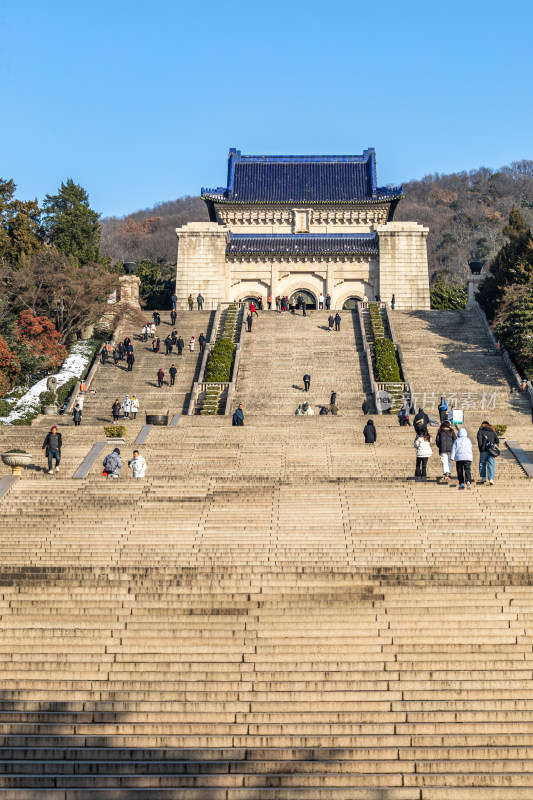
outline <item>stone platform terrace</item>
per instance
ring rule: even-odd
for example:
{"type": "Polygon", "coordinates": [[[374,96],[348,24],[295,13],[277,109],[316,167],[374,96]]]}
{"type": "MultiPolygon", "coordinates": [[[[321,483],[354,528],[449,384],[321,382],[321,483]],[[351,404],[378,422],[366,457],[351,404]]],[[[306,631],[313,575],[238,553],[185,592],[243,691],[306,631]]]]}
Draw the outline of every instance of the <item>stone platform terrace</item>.
{"type": "MultiPolygon", "coordinates": [[[[100,458],[84,481],[71,476],[92,442],[101,439],[102,422],[75,429],[62,420],[65,448],[62,472],[49,476],[39,469],[28,470],[1,502],[2,556],[0,572],[0,798],[19,800],[146,800],[526,800],[533,797],[533,497],[531,483],[506,447],[497,463],[497,484],[458,492],[456,479],[447,486],[437,483],[439,457],[431,458],[427,484],[413,482],[412,429],[399,428],[393,418],[377,417],[378,443],[368,446],[362,440],[363,416],[354,409],[337,417],[295,418],[292,413],[248,414],[243,428],[232,428],[228,418],[182,417],[176,428],[153,428],[141,449],[149,464],[146,480],[133,481],[125,468],[118,482],[102,479],[100,458]]],[[[38,454],[48,420],[30,428],[0,429],[1,449],[21,443],[38,454]]],[[[531,417],[510,406],[508,435],[533,450],[531,417]]],[[[141,424],[129,424],[123,454],[129,455],[141,424]]],[[[474,432],[478,417],[470,416],[466,426],[474,432]]]]}

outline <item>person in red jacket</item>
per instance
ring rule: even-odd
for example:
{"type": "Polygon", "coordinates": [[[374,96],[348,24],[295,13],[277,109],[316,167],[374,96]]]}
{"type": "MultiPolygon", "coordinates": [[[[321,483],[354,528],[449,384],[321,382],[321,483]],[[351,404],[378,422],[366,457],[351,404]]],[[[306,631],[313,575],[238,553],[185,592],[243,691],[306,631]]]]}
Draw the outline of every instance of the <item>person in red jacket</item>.
{"type": "Polygon", "coordinates": [[[159,368],[157,375],[158,386],[160,389],[163,385],[164,375],[162,368],[159,368]]]}

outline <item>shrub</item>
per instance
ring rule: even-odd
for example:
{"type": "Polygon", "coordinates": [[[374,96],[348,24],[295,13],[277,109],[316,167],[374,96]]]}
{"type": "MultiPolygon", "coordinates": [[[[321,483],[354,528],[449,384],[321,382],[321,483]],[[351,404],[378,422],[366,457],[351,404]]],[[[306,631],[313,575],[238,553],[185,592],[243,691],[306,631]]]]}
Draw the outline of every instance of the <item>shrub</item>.
{"type": "Polygon", "coordinates": [[[400,383],[401,379],[399,367],[393,342],[389,339],[376,339],[374,343],[376,378],[378,382],[395,382],[400,383]]]}
{"type": "Polygon", "coordinates": [[[125,438],[127,431],[127,427],[123,425],[109,425],[104,427],[104,431],[107,438],[125,438]]]}
{"type": "Polygon", "coordinates": [[[208,382],[229,382],[235,347],[231,339],[221,338],[215,344],[210,354],[206,369],[205,380],[208,382]]]}
{"type": "Polygon", "coordinates": [[[503,424],[496,424],[498,425],[494,425],[494,429],[497,435],[502,437],[505,433],[507,429],[507,425],[503,424]]]}
{"type": "Polygon", "coordinates": [[[56,397],[55,393],[49,390],[46,390],[40,394],[40,402],[42,406],[48,406],[56,404],[56,397]]]}
{"type": "Polygon", "coordinates": [[[442,274],[438,276],[433,287],[430,291],[431,308],[438,310],[448,310],[465,309],[468,298],[468,293],[466,285],[454,285],[448,282],[442,274]]]}
{"type": "Polygon", "coordinates": [[[9,449],[11,450],[6,451],[6,453],[17,454],[28,454],[26,450],[15,448],[9,449]]]}

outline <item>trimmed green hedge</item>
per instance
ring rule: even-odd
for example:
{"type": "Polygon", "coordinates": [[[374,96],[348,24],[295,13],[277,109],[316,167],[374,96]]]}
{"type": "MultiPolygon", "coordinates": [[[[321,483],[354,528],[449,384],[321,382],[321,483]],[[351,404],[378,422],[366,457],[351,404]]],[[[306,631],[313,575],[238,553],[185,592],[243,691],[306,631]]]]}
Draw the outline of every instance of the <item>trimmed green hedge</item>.
{"type": "Polygon", "coordinates": [[[400,371],[393,342],[389,339],[376,339],[374,342],[374,350],[377,382],[401,382],[400,371]]]}
{"type": "Polygon", "coordinates": [[[233,341],[227,338],[221,338],[215,344],[210,354],[206,369],[205,382],[229,382],[235,347],[233,341]]]}

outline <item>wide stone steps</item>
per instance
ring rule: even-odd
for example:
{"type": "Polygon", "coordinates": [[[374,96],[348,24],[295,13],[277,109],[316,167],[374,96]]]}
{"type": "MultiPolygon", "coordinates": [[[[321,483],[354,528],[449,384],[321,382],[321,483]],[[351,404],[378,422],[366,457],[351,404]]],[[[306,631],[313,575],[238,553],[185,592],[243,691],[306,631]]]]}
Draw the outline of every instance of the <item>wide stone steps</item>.
{"type": "MultiPolygon", "coordinates": [[[[182,355],[178,355],[176,347],[171,355],[165,355],[164,339],[174,328],[170,321],[170,312],[161,312],[161,323],[156,330],[156,334],[161,340],[160,353],[153,353],[151,337],[145,343],[139,331],[120,328],[120,338],[130,335],[134,348],[135,361],[132,373],[128,372],[125,360],[115,365],[112,358],[99,367],[84,402],[84,413],[82,423],[76,432],[88,424],[112,424],[111,408],[116,398],[122,403],[125,395],[135,394],[140,401],[139,419],[144,422],[145,412],[152,413],[186,413],[193,381],[198,380],[202,355],[199,350],[198,339],[202,331],[207,339],[214,319],[214,312],[179,311],[175,328],[182,337],[185,345],[182,355]],[[169,367],[174,363],[177,369],[175,385],[170,387],[169,367]],[[158,388],[156,374],[160,366],[165,374],[164,387],[158,388]],[[189,352],[189,339],[195,337],[196,343],[194,353],[189,352]]],[[[151,312],[146,312],[146,318],[151,322],[151,312]]],[[[132,425],[127,419],[123,424],[132,425]]]]}
{"type": "Polygon", "coordinates": [[[260,312],[253,322],[252,331],[244,334],[235,401],[242,402],[245,415],[292,415],[299,404],[307,400],[317,414],[322,405],[329,406],[331,391],[337,391],[337,404],[343,414],[360,414],[362,403],[370,389],[369,377],[363,357],[359,325],[356,312],[342,311],[341,331],[337,332],[328,330],[328,311],[312,311],[305,317],[299,314],[271,312],[260,312]],[[310,392],[304,393],[303,376],[307,372],[311,377],[310,392]]]}

